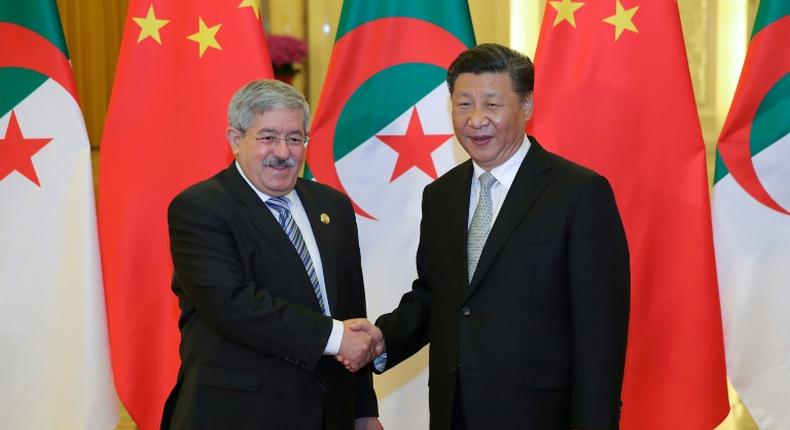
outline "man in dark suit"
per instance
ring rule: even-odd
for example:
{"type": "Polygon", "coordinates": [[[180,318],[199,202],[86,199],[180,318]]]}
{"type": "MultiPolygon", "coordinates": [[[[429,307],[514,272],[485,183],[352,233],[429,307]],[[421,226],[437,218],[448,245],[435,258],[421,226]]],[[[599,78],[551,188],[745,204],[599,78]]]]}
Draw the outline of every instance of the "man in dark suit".
{"type": "Polygon", "coordinates": [[[351,374],[332,357],[339,353],[361,361],[372,359],[374,344],[368,333],[349,330],[350,319],[365,317],[365,302],[355,215],[348,197],[326,186],[298,178],[304,156],[309,109],[304,97],[293,88],[277,81],[261,80],[242,87],[230,101],[226,134],[236,159],[226,170],[185,190],[171,202],[168,216],[174,272],[172,287],[181,307],[181,365],[177,381],[164,408],[162,428],[183,429],[381,429],[369,367],[351,374]]]}
{"type": "MultiPolygon", "coordinates": [[[[611,188],[603,176],[544,150],[535,138],[524,136],[525,124],[533,112],[534,68],[529,58],[500,45],[484,44],[462,53],[450,66],[447,80],[452,102],[452,116],[456,137],[471,158],[424,188],[417,266],[418,277],[395,310],[375,322],[382,332],[387,355],[375,359],[378,371],[392,368],[430,342],[429,391],[431,429],[525,429],[548,430],[577,428],[606,430],[618,428],[619,411],[629,308],[629,259],[625,235],[611,188]]],[[[358,327],[381,339],[375,328],[360,323],[358,327]]],[[[345,363],[352,368],[357,364],[346,358],[345,363]]]]}

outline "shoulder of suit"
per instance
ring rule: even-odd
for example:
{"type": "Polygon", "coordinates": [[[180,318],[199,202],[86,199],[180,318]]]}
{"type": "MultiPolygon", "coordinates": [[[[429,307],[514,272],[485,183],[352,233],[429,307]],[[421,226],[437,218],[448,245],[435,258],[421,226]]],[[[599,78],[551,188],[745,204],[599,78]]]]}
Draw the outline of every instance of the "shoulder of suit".
{"type": "Polygon", "coordinates": [[[347,196],[343,193],[328,185],[318,182],[311,180],[305,179],[300,177],[297,180],[300,186],[301,186],[313,193],[326,197],[336,198],[347,199],[347,196]]]}
{"type": "Polygon", "coordinates": [[[226,187],[222,184],[221,177],[221,172],[209,178],[203,180],[189,186],[177,194],[168,205],[168,217],[175,213],[187,214],[192,213],[198,209],[203,212],[208,211],[215,213],[225,212],[227,208],[231,207],[233,200],[226,187]]]}
{"type": "Polygon", "coordinates": [[[457,185],[458,181],[467,181],[471,180],[472,160],[468,158],[467,160],[454,167],[426,186],[426,191],[433,190],[439,190],[457,185]]]}
{"type": "Polygon", "coordinates": [[[555,177],[564,177],[570,180],[574,180],[582,182],[599,181],[605,178],[593,169],[575,162],[556,154],[544,149],[545,152],[550,161],[555,177]]]}
{"type": "Polygon", "coordinates": [[[224,171],[220,171],[210,177],[197,182],[187,187],[177,194],[176,198],[183,196],[196,196],[209,195],[213,193],[225,192],[225,188],[222,183],[221,177],[224,171]]]}
{"type": "Polygon", "coordinates": [[[348,210],[353,212],[351,201],[347,195],[328,185],[311,180],[309,180],[302,178],[297,178],[298,186],[309,193],[315,199],[320,202],[324,202],[325,204],[346,206],[348,210]]]}

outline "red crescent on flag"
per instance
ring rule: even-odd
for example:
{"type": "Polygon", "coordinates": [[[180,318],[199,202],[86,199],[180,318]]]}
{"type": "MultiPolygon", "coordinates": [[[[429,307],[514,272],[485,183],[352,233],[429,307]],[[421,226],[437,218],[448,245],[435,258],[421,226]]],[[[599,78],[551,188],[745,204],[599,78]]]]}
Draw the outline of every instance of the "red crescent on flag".
{"type": "Polygon", "coordinates": [[[0,44],[0,67],[15,67],[32,70],[47,76],[57,82],[72,95],[75,100],[79,103],[70,63],[66,55],[48,40],[39,34],[25,27],[15,24],[0,21],[0,40],[14,42],[0,44]]]}
{"type": "MultiPolygon", "coordinates": [[[[391,17],[371,21],[356,28],[339,39],[335,44],[314,121],[311,139],[314,143],[307,154],[307,162],[317,180],[331,186],[348,195],[341,182],[335,164],[333,149],[337,122],[350,97],[363,83],[382,70],[404,63],[422,63],[434,65],[446,69],[459,53],[467,49],[465,44],[443,28],[429,22],[415,18],[391,17]],[[412,41],[393,46],[389,43],[393,35],[406,35],[412,41]],[[341,68],[341,63],[357,65],[353,69],[341,68]],[[346,57],[359,59],[353,62],[339,61],[346,57]]],[[[352,203],[357,214],[370,219],[375,219],[356,204],[352,198],[352,203]]]]}
{"type": "Polygon", "coordinates": [[[785,44],[790,37],[790,16],[786,16],[767,26],[752,38],[738,86],[728,115],[719,138],[718,149],[723,160],[736,182],[749,194],[760,203],[778,212],[789,215],[788,211],[777,203],[770,195],[761,182],[755,170],[749,145],[753,121],[761,102],[776,82],[790,71],[790,52],[785,44]]]}

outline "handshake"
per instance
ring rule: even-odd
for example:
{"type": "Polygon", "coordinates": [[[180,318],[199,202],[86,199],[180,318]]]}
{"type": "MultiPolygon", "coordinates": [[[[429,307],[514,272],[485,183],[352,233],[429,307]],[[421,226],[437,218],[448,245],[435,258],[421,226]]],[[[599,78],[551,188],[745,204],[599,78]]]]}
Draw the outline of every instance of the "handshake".
{"type": "Polygon", "coordinates": [[[344,330],[339,351],[336,357],[337,361],[343,364],[348,371],[355,372],[362,368],[386,351],[385,341],[381,330],[365,318],[358,318],[343,321],[344,330]]]}

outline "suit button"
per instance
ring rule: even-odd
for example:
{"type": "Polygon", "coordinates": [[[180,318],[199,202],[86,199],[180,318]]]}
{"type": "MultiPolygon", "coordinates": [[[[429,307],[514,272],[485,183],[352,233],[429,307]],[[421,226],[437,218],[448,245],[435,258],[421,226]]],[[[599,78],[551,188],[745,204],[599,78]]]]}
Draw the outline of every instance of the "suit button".
{"type": "Polygon", "coordinates": [[[464,316],[469,316],[471,315],[471,311],[469,307],[465,306],[461,308],[461,314],[464,316]]]}
{"type": "Polygon", "coordinates": [[[456,376],[458,372],[459,366],[456,365],[452,365],[450,368],[450,373],[452,376],[456,376]]]}

